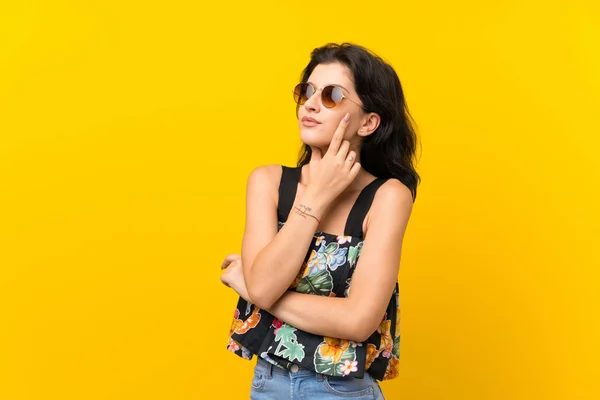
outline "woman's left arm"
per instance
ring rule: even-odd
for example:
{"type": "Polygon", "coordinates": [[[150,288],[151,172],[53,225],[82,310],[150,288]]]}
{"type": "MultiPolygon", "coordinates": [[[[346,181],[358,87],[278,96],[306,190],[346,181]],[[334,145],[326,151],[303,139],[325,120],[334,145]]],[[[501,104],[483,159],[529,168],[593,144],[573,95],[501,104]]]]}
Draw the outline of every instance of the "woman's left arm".
{"type": "Polygon", "coordinates": [[[408,188],[395,179],[390,179],[377,191],[370,210],[367,230],[358,262],[353,275],[348,297],[342,298],[319,296],[288,291],[268,311],[280,319],[300,329],[314,334],[363,342],[376,330],[384,315],[397,281],[403,237],[408,223],[413,204],[411,192],[408,188]]]}
{"type": "MultiPolygon", "coordinates": [[[[376,330],[384,315],[397,280],[403,238],[412,209],[413,202],[410,190],[396,179],[389,179],[376,193],[370,211],[367,230],[360,256],[353,275],[348,297],[342,298],[319,296],[288,291],[271,307],[267,311],[283,321],[299,329],[318,335],[347,339],[359,342],[363,342],[376,330]]],[[[235,284],[230,285],[242,295],[235,284]]]]}

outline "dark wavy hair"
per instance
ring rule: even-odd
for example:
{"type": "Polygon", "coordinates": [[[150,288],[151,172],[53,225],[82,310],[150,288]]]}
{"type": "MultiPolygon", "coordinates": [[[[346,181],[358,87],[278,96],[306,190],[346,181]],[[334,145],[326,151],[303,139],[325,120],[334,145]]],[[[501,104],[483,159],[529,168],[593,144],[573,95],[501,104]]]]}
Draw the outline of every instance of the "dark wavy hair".
{"type": "MultiPolygon", "coordinates": [[[[380,124],[374,132],[364,138],[360,152],[360,162],[363,168],[371,174],[379,178],[397,178],[411,190],[414,203],[420,178],[414,167],[417,138],[414,127],[414,122],[408,110],[399,78],[393,68],[381,58],[366,48],[350,43],[329,43],[312,51],[310,61],[302,73],[301,82],[306,82],[316,65],[338,62],[347,67],[353,75],[356,92],[363,104],[363,111],[377,113],[380,117],[380,124]]],[[[308,164],[312,153],[310,146],[305,144],[300,151],[298,167],[308,164]]]]}

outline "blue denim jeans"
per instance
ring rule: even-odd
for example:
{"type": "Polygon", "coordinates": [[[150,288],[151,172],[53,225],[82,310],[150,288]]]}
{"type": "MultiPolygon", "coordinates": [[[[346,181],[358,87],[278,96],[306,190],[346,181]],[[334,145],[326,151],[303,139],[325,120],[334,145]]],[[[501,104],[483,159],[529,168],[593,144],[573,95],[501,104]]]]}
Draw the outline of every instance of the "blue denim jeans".
{"type": "Polygon", "coordinates": [[[255,367],[250,396],[250,400],[277,400],[281,399],[294,400],[311,400],[315,399],[324,400],[347,398],[362,400],[384,400],[383,394],[377,381],[366,372],[363,379],[351,377],[334,377],[323,375],[306,369],[294,370],[288,370],[275,366],[259,357],[258,361],[255,367]]]}

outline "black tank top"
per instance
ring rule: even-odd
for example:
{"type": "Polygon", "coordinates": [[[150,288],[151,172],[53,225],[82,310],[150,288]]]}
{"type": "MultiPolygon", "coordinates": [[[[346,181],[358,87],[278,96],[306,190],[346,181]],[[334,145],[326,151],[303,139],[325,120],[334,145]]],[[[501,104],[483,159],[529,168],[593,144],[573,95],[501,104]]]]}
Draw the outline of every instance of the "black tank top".
{"type": "MultiPolygon", "coordinates": [[[[399,316],[400,309],[397,283],[380,326],[364,343],[357,343],[344,339],[319,336],[298,329],[276,318],[269,313],[239,298],[230,332],[228,349],[245,359],[251,359],[254,354],[278,366],[288,367],[293,363],[326,375],[362,377],[367,370],[377,380],[391,379],[398,375],[399,345],[399,316]]],[[[363,241],[362,225],[377,190],[387,180],[377,178],[363,188],[348,215],[343,236],[320,231],[315,232],[299,273],[289,290],[316,295],[335,297],[347,297],[351,286],[352,277],[361,252],[363,241]]],[[[278,230],[284,225],[294,203],[301,174],[301,167],[294,168],[282,166],[283,170],[279,187],[278,216],[278,230]]]]}

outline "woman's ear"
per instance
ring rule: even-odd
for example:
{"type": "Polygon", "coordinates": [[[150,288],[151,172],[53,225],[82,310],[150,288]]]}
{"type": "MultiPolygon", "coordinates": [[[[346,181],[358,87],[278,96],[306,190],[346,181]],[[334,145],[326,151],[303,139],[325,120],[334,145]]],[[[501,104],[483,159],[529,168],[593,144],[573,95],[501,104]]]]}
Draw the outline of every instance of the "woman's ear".
{"type": "Polygon", "coordinates": [[[373,133],[378,127],[380,123],[380,116],[375,113],[368,113],[363,118],[363,122],[359,128],[357,134],[363,137],[367,136],[373,133]]]}

